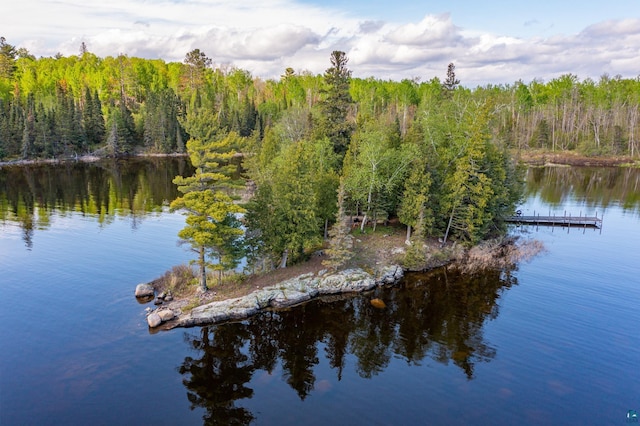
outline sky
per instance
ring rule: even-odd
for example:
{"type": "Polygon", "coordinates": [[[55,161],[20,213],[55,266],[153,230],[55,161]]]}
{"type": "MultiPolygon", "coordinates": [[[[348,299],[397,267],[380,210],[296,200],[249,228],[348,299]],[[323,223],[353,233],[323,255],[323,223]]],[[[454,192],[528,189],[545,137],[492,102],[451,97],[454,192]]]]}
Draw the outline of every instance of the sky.
{"type": "Polygon", "coordinates": [[[434,77],[445,79],[448,63],[455,63],[457,77],[465,87],[548,80],[570,73],[581,79],[590,78],[597,80],[603,75],[636,78],[640,76],[640,0],[493,0],[486,2],[474,0],[232,0],[13,0],[0,7],[0,33],[10,45],[27,48],[35,57],[78,54],[82,42],[95,54],[101,57],[123,55],[182,62],[187,52],[197,48],[211,58],[215,66],[242,68],[263,79],[280,77],[287,67],[318,74],[330,66],[329,58],[332,50],[344,51],[349,59],[347,66],[355,77],[399,80],[408,79],[427,81],[434,77]]]}

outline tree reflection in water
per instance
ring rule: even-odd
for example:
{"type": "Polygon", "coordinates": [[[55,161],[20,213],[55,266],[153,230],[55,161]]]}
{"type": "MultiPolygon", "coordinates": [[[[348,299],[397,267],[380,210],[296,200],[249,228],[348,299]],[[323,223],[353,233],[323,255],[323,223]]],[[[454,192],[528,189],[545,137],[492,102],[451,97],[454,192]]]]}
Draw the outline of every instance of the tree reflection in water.
{"type": "Polygon", "coordinates": [[[201,328],[199,334],[185,333],[187,343],[198,352],[197,358],[187,357],[179,368],[192,408],[205,408],[204,424],[246,424],[255,419],[253,414],[237,404],[253,395],[253,389],[246,387],[256,370],[272,373],[279,364],[283,371],[283,378],[303,400],[314,391],[316,380],[314,370],[319,363],[319,345],[323,345],[329,366],[336,371],[338,381],[342,379],[347,354],[356,358],[355,370],[360,377],[369,379],[384,371],[393,357],[403,359],[410,365],[418,365],[427,357],[445,365],[451,363],[461,368],[468,380],[473,379],[476,363],[491,361],[497,352],[483,337],[484,321],[498,317],[498,302],[503,292],[517,283],[509,271],[491,271],[474,275],[465,275],[441,269],[426,274],[410,274],[396,287],[378,289],[372,294],[355,297],[338,297],[317,300],[290,310],[264,313],[243,322],[201,328]],[[372,296],[382,298],[387,306],[384,310],[373,307],[370,303],[372,296]]]}
{"type": "Polygon", "coordinates": [[[249,424],[254,418],[253,414],[244,408],[236,406],[235,401],[246,398],[251,398],[254,391],[244,385],[251,380],[255,368],[248,356],[243,353],[243,347],[249,339],[249,332],[246,325],[237,323],[214,329],[206,327],[202,328],[199,338],[187,335],[185,339],[192,348],[203,354],[198,360],[187,356],[179,370],[182,375],[189,373],[189,378],[183,381],[188,390],[187,395],[193,409],[200,406],[206,408],[207,412],[204,417],[204,423],[213,425],[222,424],[249,424]]]}
{"type": "Polygon", "coordinates": [[[34,231],[46,230],[51,226],[52,216],[72,212],[92,217],[101,225],[106,225],[114,221],[117,216],[131,216],[133,227],[147,215],[159,212],[179,194],[172,181],[176,175],[189,175],[194,171],[186,157],[164,158],[105,159],[94,163],[82,163],[42,164],[0,167],[0,224],[6,221],[18,224],[23,231],[23,239],[27,248],[32,248],[34,231]]]}

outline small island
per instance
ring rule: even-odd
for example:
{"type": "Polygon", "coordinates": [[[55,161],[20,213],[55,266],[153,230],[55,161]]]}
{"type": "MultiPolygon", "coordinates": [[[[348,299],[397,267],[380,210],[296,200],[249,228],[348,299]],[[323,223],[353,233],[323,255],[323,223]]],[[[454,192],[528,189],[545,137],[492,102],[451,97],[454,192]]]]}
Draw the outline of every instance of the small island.
{"type": "MultiPolygon", "coordinates": [[[[149,283],[139,284],[137,288],[145,291],[136,294],[141,302],[156,301],[156,308],[147,308],[147,321],[150,327],[165,330],[176,328],[215,324],[246,319],[262,311],[291,308],[317,298],[353,297],[358,294],[366,294],[377,287],[396,285],[407,271],[425,271],[442,267],[454,268],[469,273],[491,268],[505,268],[532,257],[544,249],[538,241],[507,238],[485,242],[468,251],[454,242],[443,248],[437,240],[426,241],[425,249],[431,254],[418,269],[401,265],[408,251],[401,228],[392,225],[384,228],[384,232],[373,234],[364,234],[354,242],[354,248],[357,253],[342,270],[331,272],[322,264],[327,256],[322,252],[316,252],[309,260],[287,268],[246,277],[242,282],[230,283],[202,293],[194,283],[199,279],[193,269],[185,265],[175,267],[163,276],[149,283]]],[[[376,299],[372,299],[372,304],[376,305],[376,299]]]]}

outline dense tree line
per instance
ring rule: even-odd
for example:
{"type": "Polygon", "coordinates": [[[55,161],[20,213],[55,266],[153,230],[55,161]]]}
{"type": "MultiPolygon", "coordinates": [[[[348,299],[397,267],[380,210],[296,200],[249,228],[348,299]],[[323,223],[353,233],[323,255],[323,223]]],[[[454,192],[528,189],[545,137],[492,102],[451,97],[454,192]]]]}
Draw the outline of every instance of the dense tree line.
{"type": "Polygon", "coordinates": [[[352,78],[343,52],[330,59],[336,64],[322,76],[286,69],[279,80],[262,80],[241,69],[216,66],[199,48],[187,53],[182,63],[121,56],[100,58],[82,47],[79,55],[36,58],[23,48],[17,48],[0,38],[0,158],[35,158],[100,152],[120,154],[141,150],[160,152],[184,151],[190,119],[196,118],[201,110],[211,111],[214,116],[210,123],[218,132],[234,131],[244,137],[257,133],[260,139],[266,130],[280,124],[291,138],[318,129],[335,144],[336,152],[346,153],[352,132],[365,119],[392,121],[399,127],[401,137],[405,138],[418,113],[433,101],[435,93],[450,98],[453,94],[477,102],[488,102],[494,105],[494,119],[490,125],[492,133],[509,148],[575,151],[585,154],[624,155],[638,156],[640,135],[640,79],[626,79],[604,75],[597,81],[567,74],[546,82],[536,81],[465,89],[455,77],[455,66],[451,64],[444,79],[390,81],[352,78]]]}

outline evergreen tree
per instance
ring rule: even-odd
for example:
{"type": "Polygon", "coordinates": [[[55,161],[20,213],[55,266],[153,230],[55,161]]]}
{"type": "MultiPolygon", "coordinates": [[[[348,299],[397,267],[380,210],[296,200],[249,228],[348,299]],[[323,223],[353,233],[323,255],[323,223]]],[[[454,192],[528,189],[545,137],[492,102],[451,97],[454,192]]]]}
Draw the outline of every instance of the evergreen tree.
{"type": "Polygon", "coordinates": [[[224,164],[232,158],[235,153],[230,147],[234,135],[220,140],[206,141],[191,139],[186,143],[192,164],[196,169],[194,175],[186,178],[177,175],[173,182],[184,195],[171,203],[171,210],[185,210],[187,226],[179,232],[179,236],[190,244],[198,254],[198,258],[195,262],[199,267],[201,291],[207,291],[206,267],[213,267],[221,275],[222,271],[235,268],[243,254],[243,247],[241,238],[243,234],[237,215],[246,212],[225,192],[230,186],[230,179],[226,171],[230,170],[224,164]],[[215,259],[213,264],[207,262],[208,257],[215,259]]]}
{"type": "Polygon", "coordinates": [[[97,91],[92,93],[88,86],[85,90],[83,110],[83,125],[88,145],[94,147],[103,143],[105,138],[106,132],[104,118],[102,111],[102,106],[97,91]]]}
{"type": "Polygon", "coordinates": [[[107,125],[108,130],[107,139],[107,149],[110,154],[118,156],[132,153],[136,142],[135,133],[135,124],[131,112],[122,101],[118,106],[112,105],[107,125]]]}
{"type": "Polygon", "coordinates": [[[428,206],[432,181],[427,162],[424,156],[420,156],[412,163],[410,172],[408,177],[405,181],[403,195],[398,213],[399,221],[407,226],[407,230],[406,243],[410,243],[412,235],[412,227],[417,229],[419,227],[421,232],[416,233],[416,238],[424,238],[426,233],[431,227],[433,220],[433,214],[431,210],[428,206]]]}
{"type": "Polygon", "coordinates": [[[38,148],[44,157],[54,157],[58,155],[57,138],[55,132],[55,120],[52,112],[47,112],[42,104],[39,105],[36,111],[36,127],[35,144],[38,148]]]}
{"type": "MultiPolygon", "coordinates": [[[[225,270],[233,269],[237,266],[242,255],[242,246],[240,238],[243,234],[240,221],[234,215],[243,213],[244,209],[239,206],[223,191],[206,190],[188,192],[171,203],[171,210],[183,210],[187,216],[186,225],[178,234],[180,238],[188,242],[199,254],[197,262],[200,270],[200,287],[202,291],[207,291],[206,269],[208,265],[219,272],[219,285],[221,281],[221,273],[225,270]],[[215,259],[213,264],[206,261],[207,257],[215,259]]],[[[199,179],[197,171],[193,178],[199,179]]]]}
{"type": "Polygon", "coordinates": [[[447,96],[450,96],[453,91],[457,88],[460,82],[456,77],[455,72],[455,67],[454,63],[449,63],[447,70],[447,76],[442,86],[447,96]]]}
{"type": "Polygon", "coordinates": [[[336,220],[329,233],[330,238],[329,243],[329,248],[325,250],[327,257],[321,264],[335,271],[353,257],[353,238],[350,234],[350,229],[345,212],[345,192],[344,182],[341,181],[338,191],[338,195],[336,220]]]}
{"type": "Polygon", "coordinates": [[[5,158],[7,146],[6,146],[9,135],[8,125],[9,123],[7,109],[5,105],[6,103],[0,97],[0,160],[5,158]]]}
{"type": "Polygon", "coordinates": [[[36,129],[35,104],[33,93],[28,98],[26,107],[22,141],[21,152],[22,158],[25,159],[37,155],[35,143],[36,129]]]}
{"type": "Polygon", "coordinates": [[[193,90],[202,87],[205,82],[205,77],[206,69],[211,66],[212,60],[206,56],[206,54],[198,49],[194,49],[186,54],[184,62],[188,67],[188,78],[189,88],[193,90]]]}
{"type": "Polygon", "coordinates": [[[248,207],[247,221],[250,228],[256,230],[253,243],[262,247],[264,252],[275,258],[280,258],[280,268],[286,267],[289,263],[301,260],[308,251],[321,243],[320,221],[317,214],[316,194],[313,183],[311,146],[299,143],[287,147],[276,157],[267,170],[260,175],[256,194],[248,207]]]}
{"type": "Polygon", "coordinates": [[[332,66],[325,71],[324,76],[324,90],[325,98],[320,104],[320,111],[319,128],[320,136],[325,136],[329,138],[333,144],[335,152],[343,156],[347,150],[351,134],[353,130],[353,126],[348,122],[348,114],[353,101],[349,92],[351,75],[351,71],[346,66],[348,59],[343,51],[333,51],[330,58],[332,66]]]}

